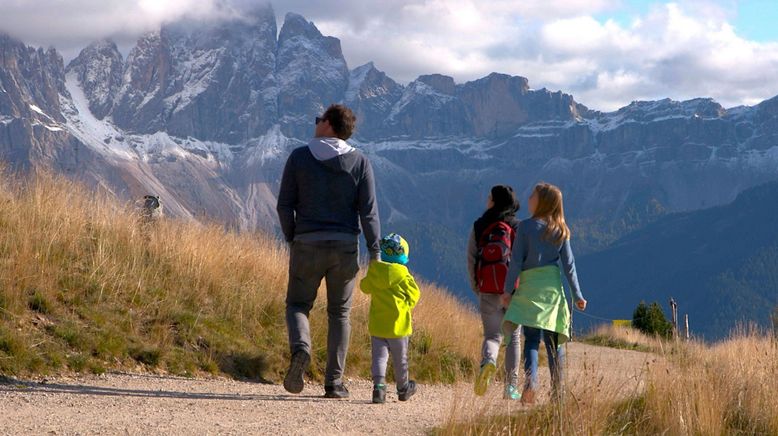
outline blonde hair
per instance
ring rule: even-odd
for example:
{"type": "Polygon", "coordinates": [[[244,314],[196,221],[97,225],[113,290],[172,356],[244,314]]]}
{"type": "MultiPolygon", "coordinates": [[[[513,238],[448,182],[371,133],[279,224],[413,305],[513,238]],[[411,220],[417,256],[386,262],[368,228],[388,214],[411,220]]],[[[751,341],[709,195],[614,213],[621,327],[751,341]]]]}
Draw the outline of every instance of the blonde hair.
{"type": "Polygon", "coordinates": [[[560,245],[570,238],[571,232],[565,221],[562,192],[557,186],[546,183],[540,183],[535,186],[534,191],[537,197],[537,205],[532,218],[545,220],[547,227],[543,239],[560,245]]]}

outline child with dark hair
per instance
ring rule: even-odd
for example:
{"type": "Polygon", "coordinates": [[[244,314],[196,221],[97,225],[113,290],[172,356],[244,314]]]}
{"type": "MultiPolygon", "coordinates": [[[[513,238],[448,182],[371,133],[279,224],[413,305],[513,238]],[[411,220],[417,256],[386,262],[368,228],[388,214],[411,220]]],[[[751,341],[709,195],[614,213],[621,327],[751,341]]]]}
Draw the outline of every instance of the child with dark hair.
{"type": "Polygon", "coordinates": [[[492,187],[487,203],[487,209],[479,219],[475,221],[469,240],[467,258],[467,266],[472,290],[477,295],[484,331],[481,366],[474,388],[476,395],[481,396],[485,394],[495,372],[499,349],[504,336],[508,338],[505,363],[505,381],[504,398],[512,400],[519,399],[517,362],[519,358],[520,328],[514,327],[503,328],[503,319],[506,312],[501,300],[507,274],[511,261],[511,254],[514,237],[519,222],[516,216],[520,206],[513,190],[510,186],[499,185],[492,187]]]}

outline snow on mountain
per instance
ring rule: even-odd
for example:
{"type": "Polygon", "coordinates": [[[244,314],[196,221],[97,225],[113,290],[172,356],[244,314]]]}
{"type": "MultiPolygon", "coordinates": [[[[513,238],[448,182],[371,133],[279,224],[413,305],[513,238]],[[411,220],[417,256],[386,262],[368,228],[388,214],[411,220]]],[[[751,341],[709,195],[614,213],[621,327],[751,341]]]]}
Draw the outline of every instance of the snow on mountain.
{"type": "Polygon", "coordinates": [[[352,70],[349,75],[348,87],[344,95],[344,100],[347,102],[352,102],[358,99],[360,96],[361,89],[367,78],[368,73],[375,68],[374,63],[373,62],[369,62],[352,70]]]}
{"type": "Polygon", "coordinates": [[[100,40],[90,45],[81,52],[78,57],[71,62],[65,72],[76,74],[78,83],[82,84],[86,98],[89,104],[90,111],[99,119],[105,117],[113,107],[113,100],[122,82],[123,58],[114,42],[108,40],[100,40]]]}
{"type": "MultiPolygon", "coordinates": [[[[117,159],[151,161],[173,156],[184,159],[202,159],[215,165],[229,167],[234,157],[233,146],[228,144],[214,141],[204,141],[191,137],[184,138],[173,136],[165,132],[156,132],[152,134],[134,134],[119,128],[108,118],[100,120],[90,111],[87,99],[75,73],[67,73],[66,78],[66,87],[70,97],[62,96],[65,106],[63,112],[68,120],[67,127],[69,131],[86,145],[100,153],[117,159]]],[[[278,155],[288,141],[280,132],[278,126],[274,126],[267,134],[254,139],[247,143],[253,154],[249,159],[259,156],[265,160],[278,155]]]]}
{"type": "Polygon", "coordinates": [[[341,100],[348,86],[349,78],[349,71],[338,39],[322,35],[314,24],[297,14],[287,13],[278,37],[276,75],[279,89],[278,100],[279,104],[278,108],[279,120],[286,134],[293,136],[303,136],[309,134],[312,115],[321,114],[330,103],[341,100]]]}
{"type": "MultiPolygon", "coordinates": [[[[67,125],[69,131],[86,145],[101,153],[123,159],[137,159],[138,157],[124,141],[124,134],[108,120],[99,120],[92,112],[89,107],[89,102],[80,84],[76,73],[71,72],[66,75],[66,88],[69,94],[71,106],[66,104],[63,109],[63,113],[68,121],[67,125]]],[[[66,97],[62,96],[63,100],[67,102],[66,97]]]]}
{"type": "Polygon", "coordinates": [[[261,166],[270,161],[283,159],[285,154],[295,145],[299,146],[304,144],[303,141],[288,137],[283,134],[280,125],[276,124],[264,135],[257,138],[253,138],[247,145],[245,158],[248,165],[257,165],[261,166]]]}
{"type": "Polygon", "coordinates": [[[590,110],[566,93],[532,89],[527,78],[496,73],[464,84],[440,74],[423,75],[406,86],[397,83],[371,63],[349,70],[338,40],[324,35],[301,15],[287,14],[279,33],[274,12],[268,7],[257,7],[235,20],[208,22],[185,21],[170,23],[140,38],[125,60],[108,40],[90,45],[65,69],[56,51],[35,50],[9,37],[0,36],[0,47],[9,61],[0,64],[0,157],[23,168],[44,164],[108,188],[127,199],[152,192],[163,196],[167,212],[175,216],[213,218],[242,229],[275,228],[275,196],[286,157],[293,148],[305,145],[313,131],[313,120],[331,103],[342,102],[355,109],[358,129],[351,142],[368,154],[376,170],[382,214],[394,231],[405,233],[432,254],[417,266],[425,277],[458,286],[449,245],[461,244],[474,217],[481,213],[485,194],[494,183],[511,183],[524,199],[532,185],[542,179],[563,187],[572,223],[592,225],[587,234],[605,233],[610,223],[628,222],[658,203],[663,211],[685,211],[727,203],[746,188],[778,177],[778,97],[753,107],[723,108],[711,99],[639,101],[608,114],[590,110]]]}
{"type": "Polygon", "coordinates": [[[390,78],[383,72],[377,69],[373,63],[370,62],[351,71],[349,79],[349,84],[344,96],[344,102],[357,114],[358,135],[367,138],[379,138],[386,135],[387,128],[386,124],[391,110],[403,95],[403,87],[390,78]]]}
{"type": "Polygon", "coordinates": [[[180,52],[174,51],[171,55],[178,60],[174,67],[174,74],[181,79],[181,84],[177,86],[180,90],[164,97],[165,109],[174,113],[178,112],[187,107],[194,99],[207,90],[210,84],[214,79],[214,70],[218,67],[222,53],[224,49],[192,52],[181,47],[177,47],[180,52]]]}
{"type": "Polygon", "coordinates": [[[446,103],[453,101],[455,98],[451,95],[445,94],[438,91],[426,83],[417,80],[411,83],[406,87],[400,100],[394,106],[389,114],[388,120],[391,124],[407,107],[419,99],[423,99],[426,106],[433,110],[439,110],[444,107],[446,103]]]}

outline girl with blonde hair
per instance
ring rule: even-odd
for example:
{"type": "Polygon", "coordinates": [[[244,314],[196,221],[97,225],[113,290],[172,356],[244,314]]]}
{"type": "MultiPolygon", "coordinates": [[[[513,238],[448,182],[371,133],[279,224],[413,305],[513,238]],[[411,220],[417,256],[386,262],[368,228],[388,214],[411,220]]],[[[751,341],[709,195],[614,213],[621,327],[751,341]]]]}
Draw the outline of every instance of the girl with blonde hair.
{"type": "Polygon", "coordinates": [[[585,310],[587,303],[581,292],[576,272],[574,256],[570,244],[570,230],[565,222],[562,191],[557,187],[546,183],[539,183],[534,188],[527,204],[531,218],[520,222],[512,248],[511,264],[505,283],[503,299],[507,307],[505,318],[506,326],[522,326],[525,339],[523,358],[524,369],[526,374],[522,402],[529,404],[534,403],[538,382],[538,351],[541,340],[545,343],[551,375],[553,397],[561,399],[564,361],[565,357],[563,345],[570,337],[570,314],[561,277],[563,271],[571,288],[575,304],[579,310],[585,310]],[[519,285],[517,290],[514,286],[518,278],[519,285]]]}

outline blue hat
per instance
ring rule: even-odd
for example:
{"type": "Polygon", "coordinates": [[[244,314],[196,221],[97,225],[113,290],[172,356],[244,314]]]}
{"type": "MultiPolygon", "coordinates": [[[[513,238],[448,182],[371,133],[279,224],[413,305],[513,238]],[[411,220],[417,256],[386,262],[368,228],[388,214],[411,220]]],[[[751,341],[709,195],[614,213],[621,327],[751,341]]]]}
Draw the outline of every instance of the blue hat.
{"type": "Polygon", "coordinates": [[[408,263],[409,250],[409,246],[406,240],[399,235],[394,233],[391,233],[383,238],[380,242],[381,256],[381,260],[384,262],[405,265],[408,263]]]}

